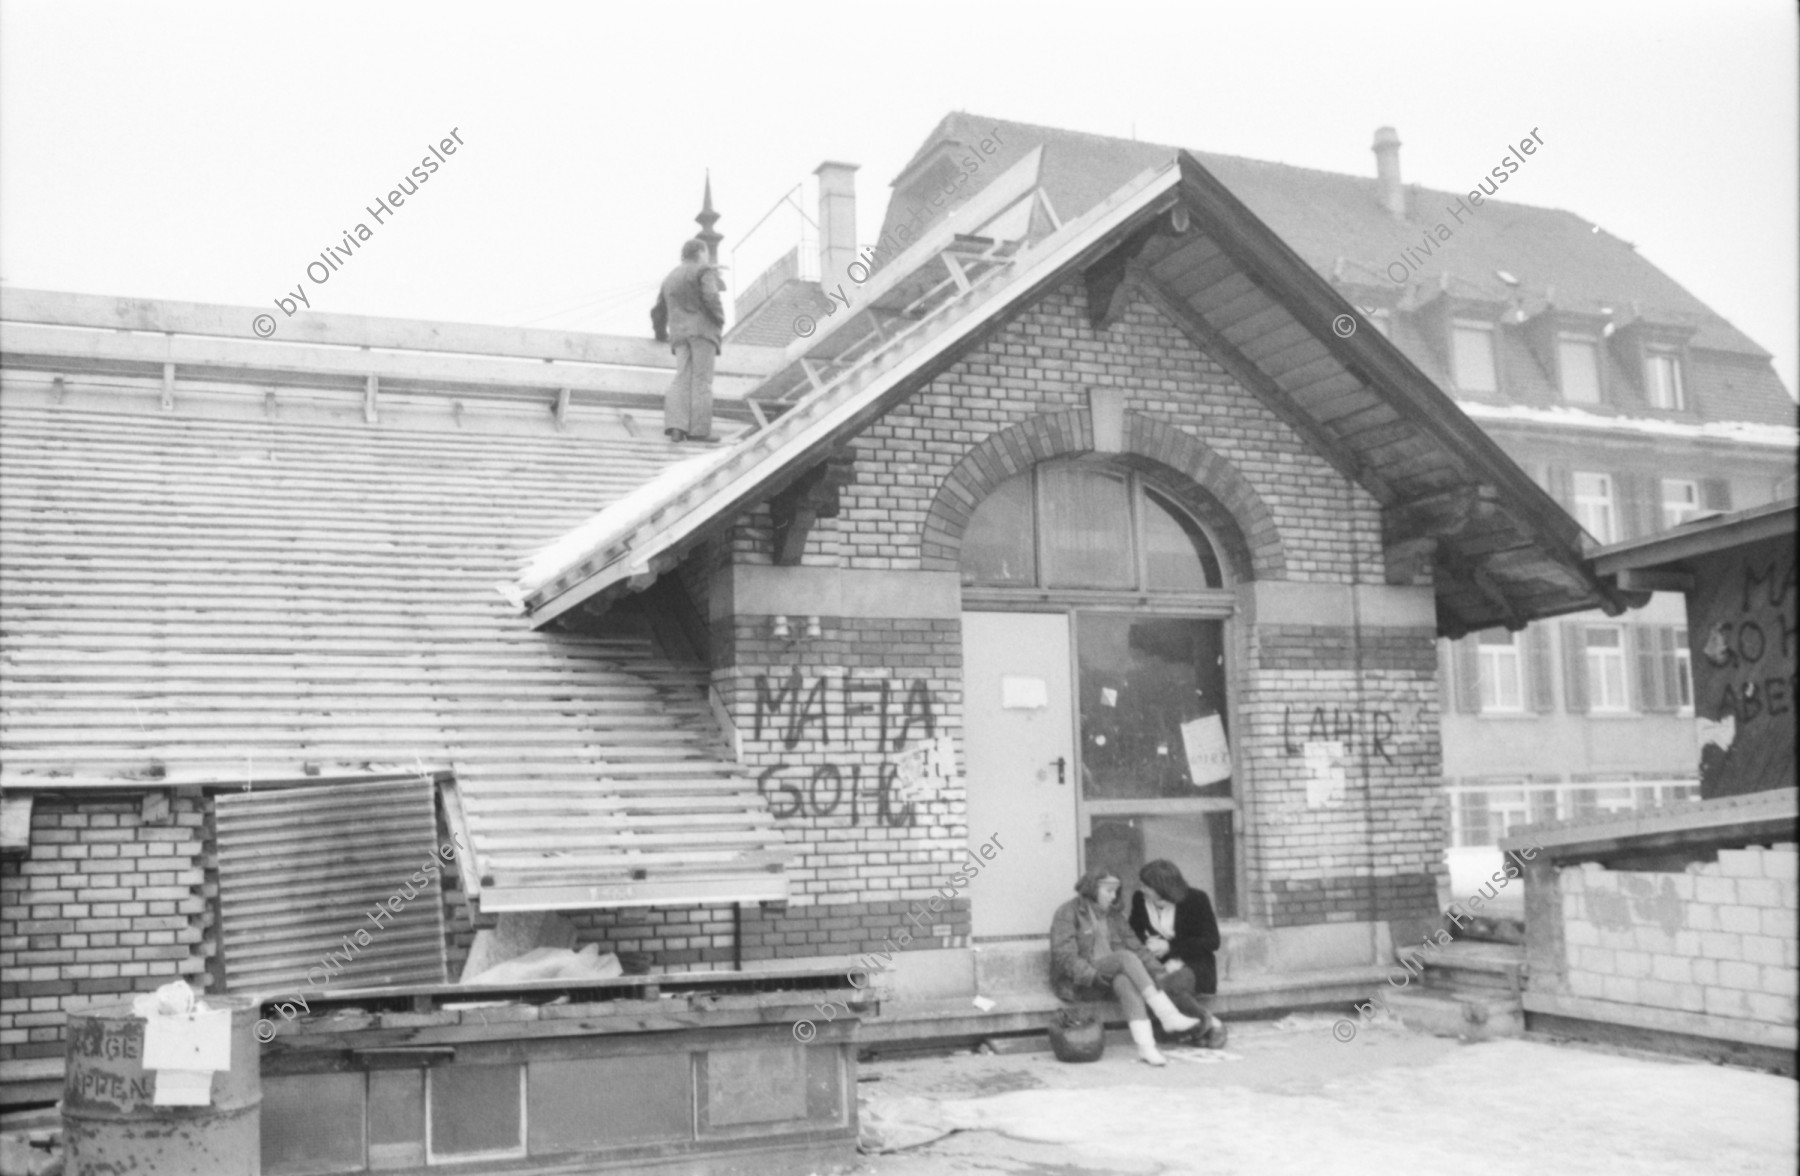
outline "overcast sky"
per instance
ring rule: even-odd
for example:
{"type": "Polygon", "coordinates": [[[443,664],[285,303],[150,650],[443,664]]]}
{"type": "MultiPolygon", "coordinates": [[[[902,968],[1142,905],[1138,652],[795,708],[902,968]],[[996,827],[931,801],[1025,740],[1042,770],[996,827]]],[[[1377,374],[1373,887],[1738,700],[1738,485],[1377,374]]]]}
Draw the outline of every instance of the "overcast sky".
{"type": "MultiPolygon", "coordinates": [[[[692,225],[709,167],[726,255],[756,221],[826,158],[858,163],[859,236],[872,239],[894,175],[951,109],[1359,174],[1373,174],[1372,130],[1397,126],[1406,181],[1459,191],[1535,126],[1546,144],[1506,193],[1510,200],[1571,210],[1620,236],[1771,352],[1790,392],[1797,386],[1797,23],[1792,0],[1445,3],[929,3],[554,4],[97,3],[0,2],[0,283],[10,286],[237,304],[262,309],[302,284],[314,310],[645,334],[651,293],[692,225]],[[464,144],[405,205],[377,225],[365,210],[455,128],[464,144]],[[322,286],[305,280],[304,267],[361,221],[375,231],[322,286]]],[[[762,234],[792,233],[788,216],[762,234]]]]}

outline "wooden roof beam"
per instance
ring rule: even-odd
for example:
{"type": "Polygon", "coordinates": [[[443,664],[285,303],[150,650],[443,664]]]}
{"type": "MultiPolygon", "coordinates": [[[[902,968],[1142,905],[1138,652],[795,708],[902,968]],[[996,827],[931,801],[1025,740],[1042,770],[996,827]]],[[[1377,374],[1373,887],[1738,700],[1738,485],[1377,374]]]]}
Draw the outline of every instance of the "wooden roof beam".
{"type": "Polygon", "coordinates": [[[1314,421],[1297,407],[1270,377],[1249,360],[1202,316],[1164,285],[1149,269],[1134,262],[1127,265],[1128,277],[1150,302],[1164,312],[1195,344],[1210,355],[1300,436],[1347,479],[1362,486],[1384,505],[1394,500],[1394,492],[1381,476],[1361,465],[1314,421]]]}

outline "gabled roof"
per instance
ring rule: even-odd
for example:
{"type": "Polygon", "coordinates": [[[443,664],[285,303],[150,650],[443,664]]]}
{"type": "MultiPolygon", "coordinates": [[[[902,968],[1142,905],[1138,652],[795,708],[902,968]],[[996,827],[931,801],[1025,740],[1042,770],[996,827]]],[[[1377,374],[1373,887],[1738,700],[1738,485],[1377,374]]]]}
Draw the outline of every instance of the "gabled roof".
{"type": "Polygon", "coordinates": [[[536,624],[545,624],[583,602],[606,599],[648,584],[701,540],[781,489],[961,357],[1012,315],[1079,274],[1087,277],[1091,313],[1103,319],[1116,292],[1128,287],[1142,294],[1344,472],[1386,505],[1390,552],[1436,553],[1440,629],[1447,634],[1594,607],[1619,611],[1625,602],[1599,584],[1582,564],[1582,534],[1570,518],[1378,331],[1336,331],[1356,311],[1191,155],[1139,176],[1048,236],[1004,244],[983,234],[985,225],[1026,223],[1009,211],[1038,197],[1047,154],[1030,153],[961,207],[869,282],[874,307],[895,290],[927,299],[945,269],[966,288],[936,303],[904,331],[846,355],[830,333],[790,350],[797,358],[752,395],[798,387],[792,410],[718,459],[621,512],[599,515],[544,556],[517,587],[536,624]],[[960,256],[978,252],[986,269],[972,282],[960,256]],[[788,374],[797,365],[811,378],[796,385],[788,374]]]}
{"type": "MultiPolygon", "coordinates": [[[[1699,366],[1690,385],[1697,420],[1795,424],[1795,404],[1767,362],[1768,353],[1622,240],[1573,213],[1490,198],[1459,223],[1441,211],[1467,194],[1408,185],[1409,215],[1397,220],[1380,205],[1376,178],[1197,151],[1189,153],[1319,273],[1333,279],[1346,294],[1373,291],[1417,306],[1447,286],[1454,294],[1517,306],[1526,315],[1539,313],[1552,295],[1559,310],[1594,313],[1609,307],[1619,316],[1693,328],[1688,346],[1721,354],[1718,366],[1699,366]],[[1383,275],[1386,267],[1442,220],[1455,237],[1426,258],[1401,287],[1383,275]],[[1519,280],[1516,288],[1499,279],[1501,269],[1519,280]]],[[[897,180],[882,230],[932,212],[905,189],[912,169],[948,143],[970,144],[998,130],[1000,167],[1034,150],[1043,151],[1042,186],[1065,217],[1078,216],[1142,170],[1171,161],[1179,148],[956,112],[944,117],[897,180]]],[[[1443,376],[1432,350],[1402,336],[1396,340],[1429,375],[1443,376]]],[[[1543,398],[1529,379],[1531,363],[1508,364],[1508,371],[1528,377],[1520,388],[1507,390],[1531,403],[1543,398]]],[[[990,181],[994,168],[972,174],[963,191],[968,198],[990,181]]]]}
{"type": "MultiPolygon", "coordinates": [[[[453,774],[445,808],[472,843],[479,902],[485,911],[783,898],[785,845],[754,783],[732,759],[708,702],[705,668],[671,663],[643,629],[619,623],[607,635],[529,632],[494,588],[525,554],[688,453],[657,438],[633,439],[609,410],[579,406],[557,427],[554,391],[527,405],[528,387],[389,395],[366,420],[364,391],[330,388],[343,347],[260,344],[246,336],[253,308],[210,308],[245,337],[209,352],[201,338],[120,335],[107,305],[59,331],[7,321],[0,407],[0,785],[10,792],[343,779],[428,768],[453,774]],[[141,349],[155,342],[182,359],[165,411],[162,378],[139,375],[141,349]],[[283,369],[252,383],[244,366],[283,369]]],[[[437,339],[445,352],[465,354],[491,335],[389,320],[390,338],[437,339]]],[[[136,304],[158,326],[191,322],[177,306],[136,304]]],[[[545,340],[531,342],[599,355],[606,340],[545,340]]],[[[605,379],[581,373],[591,397],[605,379]]]]}

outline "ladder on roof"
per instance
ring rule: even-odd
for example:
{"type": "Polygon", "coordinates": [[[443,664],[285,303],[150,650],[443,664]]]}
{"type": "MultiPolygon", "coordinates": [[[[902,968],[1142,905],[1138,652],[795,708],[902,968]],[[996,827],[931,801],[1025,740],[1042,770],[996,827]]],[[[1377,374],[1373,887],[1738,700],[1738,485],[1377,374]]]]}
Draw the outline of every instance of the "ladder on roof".
{"type": "Polygon", "coordinates": [[[849,315],[797,359],[772,375],[753,396],[753,402],[793,405],[810,396],[839,386],[862,369],[895,353],[935,323],[948,320],[1013,267],[1021,242],[958,234],[945,247],[870,302],[838,311],[849,315]]]}

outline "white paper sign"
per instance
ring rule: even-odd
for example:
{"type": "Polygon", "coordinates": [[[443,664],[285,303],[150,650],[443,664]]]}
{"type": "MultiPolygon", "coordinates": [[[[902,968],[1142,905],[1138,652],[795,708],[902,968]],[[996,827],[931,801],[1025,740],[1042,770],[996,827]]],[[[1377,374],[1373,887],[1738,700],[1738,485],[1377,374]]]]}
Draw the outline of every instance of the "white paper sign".
{"type": "Polygon", "coordinates": [[[941,736],[914,746],[895,759],[895,795],[903,803],[926,799],[954,778],[954,745],[949,736],[941,736]]]}
{"type": "Polygon", "coordinates": [[[1205,786],[1229,779],[1232,770],[1229,745],[1221,717],[1215,714],[1182,723],[1180,729],[1186,753],[1189,773],[1195,786],[1205,786]]]}
{"type": "Polygon", "coordinates": [[[1307,804],[1309,808],[1317,808],[1342,801],[1345,792],[1346,776],[1344,763],[1346,752],[1344,743],[1340,741],[1308,741],[1303,746],[1307,777],[1307,804]]]}
{"type": "Polygon", "coordinates": [[[1100,693],[1100,699],[1103,706],[1110,707],[1116,707],[1118,698],[1118,691],[1110,687],[1102,687],[1100,693]]]}
{"type": "Polygon", "coordinates": [[[151,1016],[146,1020],[142,1064],[145,1069],[177,1071],[203,1071],[230,1070],[231,1011],[227,1008],[189,1014],[151,1016]]]}
{"type": "Polygon", "coordinates": [[[1047,682],[1042,678],[1002,676],[1002,709],[1039,709],[1047,707],[1047,682]]]}
{"type": "Polygon", "coordinates": [[[197,1070],[161,1069],[156,1071],[153,1105],[164,1106],[204,1106],[210,1104],[213,1070],[197,1070]]]}

